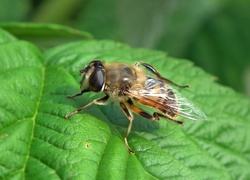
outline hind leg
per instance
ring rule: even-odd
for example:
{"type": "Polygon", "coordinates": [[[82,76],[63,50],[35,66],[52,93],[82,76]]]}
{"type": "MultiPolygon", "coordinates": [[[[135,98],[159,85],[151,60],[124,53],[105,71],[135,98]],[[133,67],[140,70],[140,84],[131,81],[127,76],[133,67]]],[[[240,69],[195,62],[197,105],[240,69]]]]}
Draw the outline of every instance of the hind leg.
{"type": "Polygon", "coordinates": [[[159,72],[152,66],[146,63],[142,62],[136,62],[135,65],[136,66],[142,65],[143,66],[148,70],[158,77],[160,79],[164,81],[169,84],[171,84],[177,87],[182,88],[189,88],[189,85],[184,85],[186,86],[179,85],[168,79],[163,77],[164,76],[161,76],[159,72]]]}
{"type": "Polygon", "coordinates": [[[131,99],[130,99],[126,102],[129,104],[129,108],[135,113],[143,117],[153,121],[158,121],[160,118],[161,117],[175,123],[183,125],[184,123],[184,122],[173,119],[172,118],[157,112],[154,112],[153,115],[152,115],[138,107],[134,105],[131,99]]]}

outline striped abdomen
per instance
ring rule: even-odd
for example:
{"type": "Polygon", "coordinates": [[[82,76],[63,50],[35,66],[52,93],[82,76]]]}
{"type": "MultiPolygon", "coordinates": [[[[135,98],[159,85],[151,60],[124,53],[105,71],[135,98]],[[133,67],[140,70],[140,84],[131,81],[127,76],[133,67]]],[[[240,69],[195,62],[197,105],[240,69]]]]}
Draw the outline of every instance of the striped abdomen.
{"type": "Polygon", "coordinates": [[[178,105],[177,98],[171,87],[166,85],[165,83],[159,80],[152,77],[148,76],[146,81],[145,84],[145,88],[141,90],[140,90],[136,93],[140,96],[134,98],[138,103],[157,109],[167,115],[171,118],[175,119],[178,115],[178,105]]]}

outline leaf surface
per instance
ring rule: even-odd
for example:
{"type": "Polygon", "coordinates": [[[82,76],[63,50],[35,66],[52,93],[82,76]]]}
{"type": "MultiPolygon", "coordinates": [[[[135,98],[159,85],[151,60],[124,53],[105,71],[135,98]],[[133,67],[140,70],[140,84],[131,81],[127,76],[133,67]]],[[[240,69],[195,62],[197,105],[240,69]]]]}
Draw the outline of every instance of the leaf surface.
{"type": "Polygon", "coordinates": [[[89,39],[93,39],[92,35],[86,32],[75,29],[65,26],[55,24],[33,23],[18,23],[14,22],[16,23],[0,23],[0,27],[11,33],[17,37],[21,39],[29,41],[36,45],[40,48],[44,50],[45,50],[52,47],[69,42],[82,40],[89,39]]]}
{"type": "Polygon", "coordinates": [[[50,49],[43,54],[32,44],[22,41],[18,41],[6,36],[0,47],[0,81],[2,85],[0,101],[0,177],[8,179],[46,179],[148,179],[248,179],[250,175],[249,170],[250,134],[249,130],[250,104],[248,99],[228,88],[219,85],[213,82],[214,78],[185,60],[178,60],[167,56],[163,52],[141,49],[133,49],[126,45],[110,41],[81,41],[67,44],[50,49]],[[137,61],[143,61],[151,64],[156,67],[163,76],[183,85],[189,84],[191,88],[187,91],[179,91],[205,112],[209,119],[204,123],[182,119],[186,125],[182,127],[164,120],[154,122],[135,116],[132,131],[128,138],[131,148],[135,151],[136,155],[130,155],[127,151],[123,142],[123,137],[129,122],[116,104],[101,106],[94,105],[67,120],[63,119],[65,115],[73,110],[86,104],[95,98],[103,95],[91,93],[72,99],[66,99],[66,95],[80,93],[79,83],[80,79],[79,70],[93,59],[104,59],[107,63],[111,61],[133,63],[137,61]]]}

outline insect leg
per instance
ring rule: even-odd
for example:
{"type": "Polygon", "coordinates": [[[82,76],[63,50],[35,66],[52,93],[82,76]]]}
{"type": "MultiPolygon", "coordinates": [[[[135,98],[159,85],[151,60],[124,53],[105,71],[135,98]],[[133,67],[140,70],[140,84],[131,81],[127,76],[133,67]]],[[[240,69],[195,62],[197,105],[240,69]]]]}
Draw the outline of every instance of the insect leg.
{"type": "Polygon", "coordinates": [[[129,146],[128,142],[127,141],[127,136],[128,136],[130,132],[132,127],[133,117],[131,113],[125,104],[121,102],[120,105],[121,108],[126,116],[129,120],[129,124],[126,132],[124,138],[124,142],[126,146],[128,151],[129,151],[130,154],[135,154],[131,149],[129,146]]]}
{"type": "Polygon", "coordinates": [[[135,113],[145,118],[149,119],[153,121],[158,121],[159,119],[159,117],[157,116],[153,116],[140,108],[134,105],[131,99],[130,99],[126,102],[129,104],[129,108],[135,113]]]}
{"type": "Polygon", "coordinates": [[[82,90],[80,93],[73,95],[68,95],[67,98],[73,98],[79,96],[81,96],[84,92],[88,92],[86,90],[82,90]]]}
{"type": "Polygon", "coordinates": [[[157,118],[161,117],[166,119],[172,122],[179,124],[184,125],[184,122],[183,121],[179,121],[171,118],[167,116],[157,112],[154,112],[153,115],[156,119],[157,118]]]}
{"type": "Polygon", "coordinates": [[[106,96],[99,99],[96,99],[91,102],[88,104],[73,111],[65,116],[65,119],[67,119],[75,114],[76,114],[82,110],[94,104],[100,105],[104,105],[107,101],[109,98],[109,97],[107,94],[106,96]]]}
{"type": "Polygon", "coordinates": [[[136,66],[142,65],[143,66],[148,70],[154,74],[160,79],[166,82],[167,83],[168,83],[180,88],[187,88],[190,86],[188,85],[184,85],[186,86],[179,85],[168,79],[163,77],[164,76],[161,76],[159,72],[152,66],[146,63],[142,62],[136,62],[135,65],[136,66]]]}
{"type": "Polygon", "coordinates": [[[157,112],[154,112],[153,115],[150,115],[150,114],[146,112],[134,105],[131,99],[130,99],[126,102],[128,102],[129,106],[130,107],[132,111],[141,116],[150,120],[157,121],[161,118],[160,117],[164,118],[172,122],[179,124],[184,125],[184,122],[176,120],[173,119],[167,116],[157,112]]]}
{"type": "Polygon", "coordinates": [[[80,93],[73,95],[68,95],[67,98],[73,98],[79,96],[80,96],[84,93],[81,91],[80,93]]]}

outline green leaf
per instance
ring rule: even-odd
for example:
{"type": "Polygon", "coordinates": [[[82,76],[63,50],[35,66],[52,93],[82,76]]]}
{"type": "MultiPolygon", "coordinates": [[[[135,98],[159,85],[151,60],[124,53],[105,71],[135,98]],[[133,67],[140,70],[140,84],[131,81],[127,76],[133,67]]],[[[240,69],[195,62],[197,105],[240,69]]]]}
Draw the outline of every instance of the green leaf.
{"type": "Polygon", "coordinates": [[[4,30],[2,29],[0,29],[0,43],[7,43],[11,41],[16,41],[17,39],[15,37],[4,30]]]}
{"type": "Polygon", "coordinates": [[[85,39],[92,39],[92,35],[86,32],[60,25],[53,24],[31,23],[0,23],[0,27],[11,33],[17,37],[18,38],[29,41],[35,44],[41,48],[42,49],[44,49],[68,42],[77,41],[85,39]]]}
{"type": "Polygon", "coordinates": [[[67,44],[50,49],[43,54],[32,44],[20,41],[5,40],[0,47],[0,80],[2,85],[0,91],[0,179],[128,179],[250,179],[250,157],[249,126],[250,110],[249,112],[250,102],[247,98],[213,82],[214,78],[185,60],[178,60],[167,56],[163,52],[141,49],[133,49],[126,45],[110,41],[81,41],[67,44]],[[132,131],[128,138],[129,144],[136,154],[131,156],[127,151],[123,141],[123,137],[129,122],[116,104],[101,106],[94,105],[65,121],[64,116],[73,110],[86,104],[95,98],[101,96],[91,93],[72,99],[66,99],[66,95],[73,94],[80,92],[78,83],[81,78],[78,71],[93,59],[102,59],[107,62],[116,61],[130,63],[137,61],[143,61],[151,64],[156,67],[163,76],[183,85],[189,84],[191,88],[187,91],[179,91],[204,111],[208,117],[208,121],[204,122],[189,121],[184,119],[185,123],[183,127],[164,120],[154,122],[135,116],[132,131]]]}

